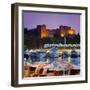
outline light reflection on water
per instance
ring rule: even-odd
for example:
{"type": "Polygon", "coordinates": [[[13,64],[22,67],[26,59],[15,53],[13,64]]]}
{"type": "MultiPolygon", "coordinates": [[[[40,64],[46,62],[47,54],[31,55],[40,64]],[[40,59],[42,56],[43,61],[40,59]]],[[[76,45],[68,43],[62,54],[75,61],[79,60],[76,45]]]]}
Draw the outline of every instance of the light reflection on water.
{"type": "Polygon", "coordinates": [[[66,60],[72,64],[76,65],[80,64],[80,57],[73,58],[69,57],[63,59],[66,60]]]}
{"type": "Polygon", "coordinates": [[[51,63],[55,61],[57,61],[57,62],[61,60],[64,60],[70,62],[72,64],[76,65],[80,64],[80,57],[73,58],[69,57],[61,59],[63,58],[60,57],[58,58],[32,58],[32,62],[40,61],[45,62],[47,61],[51,63]]]}
{"type": "MultiPolygon", "coordinates": [[[[64,57],[61,56],[57,57],[37,57],[33,56],[35,57],[30,57],[31,61],[34,62],[41,62],[39,61],[46,62],[50,62],[51,63],[57,61],[55,62],[59,62],[63,60],[67,61],[72,64],[77,65],[81,64],[80,63],[80,56],[71,58],[70,56],[64,57]]],[[[61,50],[62,49],[58,50],[61,55],[62,55],[62,52],[67,51],[69,55],[71,53],[72,49],[63,49],[61,50]]],[[[80,54],[80,49],[76,49],[75,51],[79,54],[80,54]]],[[[47,50],[46,49],[46,51],[47,51],[47,50]]]]}

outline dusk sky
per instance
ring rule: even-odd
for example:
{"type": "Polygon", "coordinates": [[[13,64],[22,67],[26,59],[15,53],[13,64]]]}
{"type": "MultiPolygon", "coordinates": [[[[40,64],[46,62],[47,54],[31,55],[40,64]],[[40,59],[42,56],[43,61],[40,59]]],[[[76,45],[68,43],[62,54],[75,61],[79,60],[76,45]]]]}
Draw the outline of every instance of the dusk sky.
{"type": "Polygon", "coordinates": [[[59,28],[60,24],[61,25],[69,26],[76,30],[76,33],[79,33],[80,31],[80,15],[78,14],[73,14],[59,13],[55,13],[41,12],[37,12],[27,11],[23,11],[23,20],[24,28],[33,29],[31,28],[36,28],[37,25],[40,25],[45,24],[47,27],[47,29],[54,29],[59,28]]]}

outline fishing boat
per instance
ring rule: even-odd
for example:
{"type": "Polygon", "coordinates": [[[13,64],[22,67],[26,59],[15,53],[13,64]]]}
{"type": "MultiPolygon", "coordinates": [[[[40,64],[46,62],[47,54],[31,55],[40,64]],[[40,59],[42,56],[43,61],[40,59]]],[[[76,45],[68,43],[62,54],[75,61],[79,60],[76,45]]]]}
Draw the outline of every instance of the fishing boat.
{"type": "Polygon", "coordinates": [[[74,49],[71,51],[71,58],[75,58],[79,56],[77,51],[74,49]]]}
{"type": "Polygon", "coordinates": [[[64,51],[61,56],[63,57],[61,58],[67,58],[68,56],[68,52],[66,51],[64,51]]]}
{"type": "Polygon", "coordinates": [[[54,58],[58,58],[59,57],[59,53],[57,48],[56,47],[52,47],[50,50],[49,55],[50,53],[50,57],[54,58]]]}

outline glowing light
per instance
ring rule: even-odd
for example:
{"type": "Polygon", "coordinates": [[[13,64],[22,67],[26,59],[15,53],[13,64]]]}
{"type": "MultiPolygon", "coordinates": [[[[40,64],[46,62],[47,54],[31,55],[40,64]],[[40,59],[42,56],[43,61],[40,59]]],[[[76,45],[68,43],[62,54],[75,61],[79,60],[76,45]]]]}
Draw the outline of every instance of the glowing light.
{"type": "Polygon", "coordinates": [[[59,51],[60,54],[62,54],[62,51],[59,51]]]}
{"type": "Polygon", "coordinates": [[[51,50],[47,50],[47,53],[51,52],[49,51],[51,50]]]}
{"type": "Polygon", "coordinates": [[[61,37],[64,37],[65,36],[64,33],[61,33],[61,37]]]}
{"type": "Polygon", "coordinates": [[[68,34],[71,35],[73,35],[75,33],[74,30],[70,29],[69,31],[68,29],[68,34]]]}
{"type": "Polygon", "coordinates": [[[71,60],[70,57],[68,57],[68,61],[70,64],[71,60]]]}
{"type": "Polygon", "coordinates": [[[41,38],[45,38],[46,36],[46,30],[42,30],[41,33],[41,38]]]}

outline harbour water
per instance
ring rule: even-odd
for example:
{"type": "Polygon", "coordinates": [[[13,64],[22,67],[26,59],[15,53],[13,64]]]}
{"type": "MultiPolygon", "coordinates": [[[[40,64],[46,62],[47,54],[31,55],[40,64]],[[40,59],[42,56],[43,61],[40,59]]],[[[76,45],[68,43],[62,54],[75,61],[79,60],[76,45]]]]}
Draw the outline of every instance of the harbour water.
{"type": "Polygon", "coordinates": [[[39,77],[44,76],[57,76],[72,75],[80,75],[80,50],[74,49],[76,50],[68,49],[61,49],[63,50],[59,49],[61,50],[55,49],[57,50],[51,49],[46,49],[48,50],[42,49],[44,50],[40,49],[39,50],[35,50],[27,51],[27,53],[24,58],[25,62],[24,60],[24,65],[25,69],[24,74],[25,77],[34,77],[41,76],[39,77]],[[33,69],[33,74],[32,72],[33,69]],[[25,58],[26,56],[26,60],[25,58]],[[26,68],[27,67],[29,68],[26,68]]]}
{"type": "MultiPolygon", "coordinates": [[[[63,61],[61,60],[66,61],[70,63],[75,65],[79,65],[80,63],[80,50],[78,49],[74,50],[76,51],[75,55],[72,57],[71,53],[72,51],[72,49],[63,49],[61,50],[61,49],[57,51],[59,52],[56,54],[56,58],[54,55],[54,57],[50,56],[52,57],[47,57],[45,52],[43,53],[39,53],[39,51],[36,55],[35,51],[32,55],[29,56],[28,62],[30,59],[32,63],[37,62],[47,62],[52,63],[56,61],[58,62],[59,61],[63,61]],[[67,54],[67,55],[64,53],[62,52],[66,52],[67,54]],[[76,53],[77,53],[78,56],[76,56],[76,53]],[[57,55],[59,53],[58,57],[57,55]]],[[[47,49],[46,51],[48,51],[47,49]]],[[[52,52],[51,54],[53,54],[52,52]]],[[[56,52],[55,51],[55,53],[56,53],[56,52]]]]}
{"type": "Polygon", "coordinates": [[[40,62],[38,61],[45,62],[50,62],[51,63],[55,61],[64,60],[70,62],[71,64],[78,65],[80,64],[80,57],[73,58],[69,57],[65,58],[62,59],[61,57],[57,58],[51,58],[53,57],[49,58],[38,58],[32,57],[32,62],[40,62]]]}

